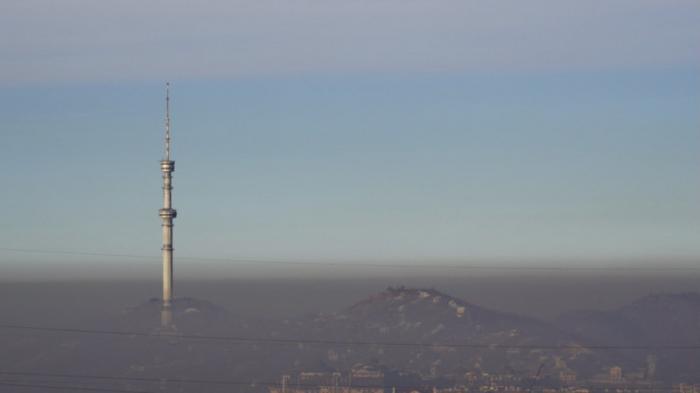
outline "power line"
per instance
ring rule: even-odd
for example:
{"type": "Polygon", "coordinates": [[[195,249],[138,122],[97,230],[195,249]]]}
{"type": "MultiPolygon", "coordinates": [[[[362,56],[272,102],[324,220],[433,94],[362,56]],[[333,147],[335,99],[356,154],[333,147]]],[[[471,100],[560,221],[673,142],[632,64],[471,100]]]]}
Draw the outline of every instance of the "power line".
{"type": "Polygon", "coordinates": [[[10,386],[17,387],[34,388],[38,388],[52,390],[63,390],[84,391],[101,392],[124,393],[155,393],[148,391],[141,391],[129,390],[106,388],[89,387],[75,386],[68,386],[40,384],[19,383],[9,382],[0,381],[0,386],[10,386]]]}
{"type": "MultiPolygon", "coordinates": [[[[700,266],[666,266],[662,267],[644,266],[549,266],[545,265],[537,266],[465,264],[418,264],[396,263],[375,263],[350,260],[331,262],[316,262],[295,260],[244,258],[204,257],[180,256],[178,260],[195,261],[212,261],[242,264],[257,264],[286,266],[317,266],[363,268],[414,269],[456,269],[489,270],[534,271],[658,271],[700,271],[700,266]]],[[[20,248],[0,247],[0,251],[56,255],[91,256],[158,260],[160,256],[122,253],[94,252],[20,248]]]]}
{"type": "Polygon", "coordinates": [[[528,345],[506,344],[458,343],[424,343],[377,341],[346,341],[296,338],[261,338],[238,336],[223,336],[174,334],[160,334],[130,331],[118,331],[72,328],[51,327],[5,324],[0,324],[0,328],[7,329],[42,331],[82,334],[111,335],[116,336],[203,340],[226,341],[249,343],[296,344],[308,344],[338,346],[370,346],[438,348],[440,347],[453,348],[487,349],[570,350],[584,350],[589,349],[600,350],[700,350],[700,345],[564,345],[528,345]]]}
{"type": "MultiPolygon", "coordinates": [[[[0,371],[0,375],[22,376],[33,377],[68,378],[75,379],[91,379],[111,381],[125,381],[142,382],[165,383],[181,383],[204,384],[227,385],[250,385],[254,383],[253,381],[246,382],[242,381],[222,380],[198,379],[163,378],[131,377],[124,377],[101,375],[71,374],[50,373],[28,372],[18,372],[0,371]]],[[[255,382],[262,385],[265,385],[269,383],[255,382]]]]}
{"type": "Polygon", "coordinates": [[[220,380],[204,379],[192,379],[170,378],[127,377],[123,377],[103,375],[69,374],[30,372],[18,372],[0,371],[0,375],[35,377],[64,378],[75,379],[90,379],[112,381],[129,381],[138,382],[161,383],[181,383],[200,384],[223,385],[249,386],[257,384],[266,386],[279,384],[279,382],[253,381],[220,380]]]}

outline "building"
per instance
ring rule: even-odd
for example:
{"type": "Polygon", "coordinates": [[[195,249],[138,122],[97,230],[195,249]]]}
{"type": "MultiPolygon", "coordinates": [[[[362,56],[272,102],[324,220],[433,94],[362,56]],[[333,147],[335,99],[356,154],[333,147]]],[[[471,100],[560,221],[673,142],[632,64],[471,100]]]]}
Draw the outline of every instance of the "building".
{"type": "Polygon", "coordinates": [[[384,373],[380,370],[374,367],[366,365],[355,365],[346,375],[339,372],[300,372],[294,377],[290,375],[283,375],[280,385],[269,386],[269,393],[384,393],[384,373]]]}
{"type": "Polygon", "coordinates": [[[612,382],[620,382],[623,380],[621,367],[617,366],[615,366],[610,368],[609,373],[609,381],[612,382]]]}
{"type": "Polygon", "coordinates": [[[571,370],[561,370],[559,374],[559,381],[565,384],[572,384],[576,382],[577,376],[576,372],[575,372],[571,370]]]}

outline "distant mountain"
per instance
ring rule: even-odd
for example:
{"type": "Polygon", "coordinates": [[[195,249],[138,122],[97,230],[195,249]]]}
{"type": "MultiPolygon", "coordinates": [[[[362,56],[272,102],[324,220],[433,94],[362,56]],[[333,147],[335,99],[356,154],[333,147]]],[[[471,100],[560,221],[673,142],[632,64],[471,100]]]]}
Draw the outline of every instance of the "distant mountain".
{"type": "Polygon", "coordinates": [[[637,346],[649,346],[649,350],[635,350],[625,351],[624,355],[639,367],[651,367],[658,378],[669,379],[673,377],[700,381],[700,351],[696,347],[700,346],[700,293],[683,293],[681,294],[658,294],[650,295],[614,310],[606,311],[576,311],[563,314],[556,322],[560,328],[571,332],[582,339],[595,344],[637,346]],[[681,348],[662,350],[656,346],[676,346],[681,348]],[[686,346],[695,346],[696,348],[683,348],[686,346]]]}
{"type": "Polygon", "coordinates": [[[634,345],[684,345],[690,343],[694,345],[700,345],[700,293],[685,293],[683,294],[662,294],[650,295],[617,309],[608,311],[575,311],[563,314],[557,321],[559,326],[576,334],[600,342],[634,345]]]}
{"type": "Polygon", "coordinates": [[[342,368],[357,362],[373,362],[415,372],[425,376],[460,375],[466,370],[480,370],[492,373],[509,373],[522,376],[533,375],[541,364],[553,375],[564,369],[575,369],[583,376],[597,372],[605,361],[596,353],[587,349],[583,341],[549,324],[527,317],[487,309],[432,289],[398,288],[390,287],[338,313],[320,314],[300,319],[291,324],[299,335],[327,340],[360,341],[366,345],[352,347],[330,346],[323,361],[330,366],[342,368]],[[425,346],[373,345],[368,343],[394,343],[398,342],[420,344],[425,346]],[[567,349],[551,348],[564,345],[567,349]]]}

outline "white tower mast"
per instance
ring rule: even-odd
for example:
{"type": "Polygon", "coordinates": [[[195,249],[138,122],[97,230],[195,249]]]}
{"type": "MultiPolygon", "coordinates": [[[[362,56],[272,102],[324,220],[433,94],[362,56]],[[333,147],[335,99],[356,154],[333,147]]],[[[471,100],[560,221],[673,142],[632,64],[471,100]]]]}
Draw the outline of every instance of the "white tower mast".
{"type": "Polygon", "coordinates": [[[169,83],[166,83],[166,107],[165,130],[165,142],[164,157],[160,163],[163,180],[163,208],[159,209],[159,214],[162,220],[162,250],[163,272],[163,301],[161,313],[161,327],[171,327],[173,322],[171,309],[173,298],[173,220],[177,215],[176,210],[172,208],[171,200],[172,180],[172,174],[175,168],[175,163],[171,158],[170,135],[170,116],[169,93],[169,83]]]}

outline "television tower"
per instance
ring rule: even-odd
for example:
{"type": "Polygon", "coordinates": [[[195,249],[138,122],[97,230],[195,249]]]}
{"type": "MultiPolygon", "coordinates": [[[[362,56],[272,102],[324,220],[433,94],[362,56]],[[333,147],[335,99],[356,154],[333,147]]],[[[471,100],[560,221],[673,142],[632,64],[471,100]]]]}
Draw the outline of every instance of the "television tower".
{"type": "Polygon", "coordinates": [[[172,307],[173,297],[173,220],[177,215],[176,210],[172,208],[172,174],[175,168],[175,163],[171,158],[170,108],[169,101],[169,83],[166,83],[166,106],[165,129],[165,141],[164,156],[160,163],[163,180],[163,207],[159,210],[159,214],[162,220],[162,250],[163,272],[163,300],[161,312],[161,325],[164,329],[173,327],[172,307]]]}

